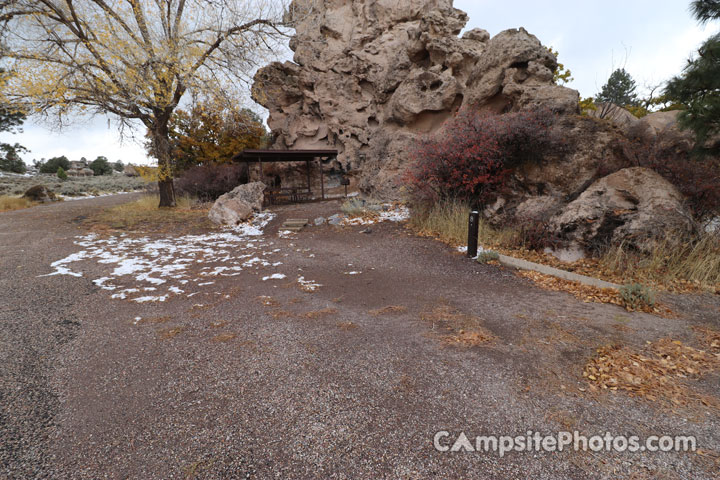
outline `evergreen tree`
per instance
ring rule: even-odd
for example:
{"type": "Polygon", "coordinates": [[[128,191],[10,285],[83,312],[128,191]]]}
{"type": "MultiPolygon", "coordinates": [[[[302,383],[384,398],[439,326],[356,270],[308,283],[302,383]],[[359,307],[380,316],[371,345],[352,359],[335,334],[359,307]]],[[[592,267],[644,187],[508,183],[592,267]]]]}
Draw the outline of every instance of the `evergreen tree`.
{"type": "MultiPolygon", "coordinates": [[[[16,143],[15,145],[0,142],[0,170],[10,171],[16,173],[25,173],[26,169],[25,164],[18,154],[22,151],[28,152],[25,148],[16,143]]],[[[24,114],[5,105],[0,104],[0,132],[5,132],[16,133],[19,126],[20,127],[26,118],[24,114]]],[[[0,84],[6,76],[4,70],[0,69],[0,84]]]]}
{"type": "Polygon", "coordinates": [[[91,162],[88,166],[93,172],[95,176],[106,175],[111,175],[113,170],[107,158],[103,156],[98,156],[95,160],[91,162]]]}
{"type": "MultiPolygon", "coordinates": [[[[680,115],[679,119],[681,125],[694,131],[697,137],[698,145],[702,147],[708,139],[720,133],[720,34],[715,34],[703,43],[698,53],[697,57],[690,59],[682,74],[672,79],[666,89],[666,96],[684,105],[685,109],[680,115]]],[[[691,5],[691,10],[701,23],[720,19],[720,0],[696,0],[691,5]]]]}
{"type": "Polygon", "coordinates": [[[21,174],[26,173],[27,168],[24,162],[17,153],[19,152],[27,150],[17,143],[13,145],[7,144],[1,144],[0,147],[0,171],[7,171],[21,174]]]}
{"type": "Polygon", "coordinates": [[[638,100],[636,92],[636,83],[630,74],[623,68],[614,71],[610,76],[607,82],[595,98],[596,103],[610,103],[621,107],[634,106],[638,106],[638,100]]]}
{"type": "Polygon", "coordinates": [[[65,171],[70,170],[70,161],[64,156],[59,157],[54,157],[48,160],[44,163],[40,164],[39,169],[39,173],[55,174],[60,166],[65,171]]]}

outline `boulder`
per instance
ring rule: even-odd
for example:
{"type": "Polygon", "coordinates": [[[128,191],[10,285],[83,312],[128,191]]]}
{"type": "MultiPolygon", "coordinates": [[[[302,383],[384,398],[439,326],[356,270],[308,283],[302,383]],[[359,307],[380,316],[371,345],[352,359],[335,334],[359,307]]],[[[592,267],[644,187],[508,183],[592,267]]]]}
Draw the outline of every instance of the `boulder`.
{"type": "Polygon", "coordinates": [[[616,245],[623,244],[644,252],[650,252],[658,242],[667,241],[671,246],[680,244],[694,228],[690,213],[683,204],[684,198],[676,188],[654,171],[640,167],[624,169],[602,178],[594,183],[550,220],[550,227],[553,232],[572,246],[579,246],[588,251],[596,251],[611,244],[616,245]]]}
{"type": "Polygon", "coordinates": [[[340,214],[335,214],[327,218],[327,220],[329,225],[340,225],[343,221],[345,219],[344,215],[340,214]]]}
{"type": "Polygon", "coordinates": [[[255,212],[261,212],[263,203],[264,193],[266,186],[263,182],[253,182],[236,187],[234,190],[219,197],[212,207],[208,215],[209,219],[216,224],[234,226],[246,220],[255,212]]]}
{"type": "Polygon", "coordinates": [[[57,197],[54,192],[49,189],[43,185],[37,185],[32,187],[31,187],[24,193],[23,197],[36,202],[47,203],[57,201],[57,197]]]}
{"type": "MultiPolygon", "coordinates": [[[[275,149],[334,148],[340,152],[337,160],[323,164],[328,175],[354,176],[361,191],[389,199],[400,197],[401,178],[409,160],[408,153],[423,135],[439,132],[446,120],[463,107],[499,112],[541,107],[564,113],[578,113],[579,92],[553,84],[553,72],[557,65],[556,57],[535,37],[522,28],[505,31],[491,38],[486,30],[476,29],[460,34],[469,19],[465,13],[453,7],[453,0],[397,0],[391,1],[341,0],[324,3],[323,9],[311,8],[313,0],[293,0],[292,7],[303,16],[294,19],[295,35],[289,43],[294,53],[293,62],[273,63],[258,70],[252,89],[252,97],[269,110],[268,124],[272,131],[275,149]]],[[[280,173],[289,179],[288,167],[280,166],[280,173]]]]}
{"type": "Polygon", "coordinates": [[[597,109],[588,111],[587,115],[594,118],[603,119],[615,125],[625,132],[636,126],[641,121],[627,109],[611,103],[601,103],[597,105],[597,109]]]}
{"type": "Polygon", "coordinates": [[[655,135],[661,134],[670,130],[678,130],[678,116],[680,111],[675,110],[673,111],[651,113],[639,120],[650,131],[655,135]]]}
{"type": "Polygon", "coordinates": [[[124,175],[128,176],[129,177],[135,177],[139,176],[139,173],[136,168],[132,165],[126,165],[123,170],[124,175]]]}

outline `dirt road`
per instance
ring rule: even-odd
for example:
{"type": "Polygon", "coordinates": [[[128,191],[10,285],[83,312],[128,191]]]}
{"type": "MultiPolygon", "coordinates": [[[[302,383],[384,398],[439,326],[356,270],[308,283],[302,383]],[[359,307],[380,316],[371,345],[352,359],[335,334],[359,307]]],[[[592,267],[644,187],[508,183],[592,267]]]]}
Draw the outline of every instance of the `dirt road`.
{"type": "MultiPolygon", "coordinates": [[[[472,263],[441,243],[409,235],[401,225],[391,222],[357,227],[312,226],[287,239],[276,233],[283,219],[326,216],[339,211],[337,202],[280,208],[262,235],[250,237],[116,234],[111,239],[89,236],[81,221],[95,210],[129,200],[131,195],[60,203],[0,215],[0,478],[319,478],[355,479],[486,478],[713,478],[717,472],[720,432],[717,410],[703,405],[675,407],[618,392],[591,393],[581,371],[600,345],[618,344],[638,348],[666,337],[698,346],[693,326],[720,327],[720,302],[716,295],[668,298],[679,318],[663,318],[624,311],[614,306],[580,302],[570,295],[544,291],[506,269],[472,263]],[[536,452],[440,452],[432,445],[437,432],[446,431],[439,444],[450,446],[463,432],[471,439],[479,435],[515,436],[576,430],[585,435],[696,435],[700,453],[536,452]]],[[[720,381],[716,371],[692,382],[692,390],[717,399],[720,381]]]]}

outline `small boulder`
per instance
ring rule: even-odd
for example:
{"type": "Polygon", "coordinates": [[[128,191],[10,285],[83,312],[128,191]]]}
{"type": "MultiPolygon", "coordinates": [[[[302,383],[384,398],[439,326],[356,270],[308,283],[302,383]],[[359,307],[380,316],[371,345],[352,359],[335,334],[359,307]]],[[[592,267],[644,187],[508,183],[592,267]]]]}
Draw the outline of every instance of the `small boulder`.
{"type": "Polygon", "coordinates": [[[345,217],[341,214],[335,214],[329,217],[328,218],[328,223],[331,225],[337,225],[341,224],[345,217]]]}
{"type": "Polygon", "coordinates": [[[125,175],[129,177],[138,177],[139,173],[136,168],[132,165],[126,165],[123,170],[124,175],[125,175]]]}
{"type": "Polygon", "coordinates": [[[323,217],[319,217],[314,220],[314,225],[316,226],[320,226],[326,223],[326,219],[323,217]]]}
{"type": "Polygon", "coordinates": [[[58,200],[54,192],[53,192],[44,185],[37,185],[30,188],[24,193],[23,197],[36,202],[46,203],[53,202],[58,200]]]}
{"type": "Polygon", "coordinates": [[[551,230],[561,238],[590,251],[610,245],[625,245],[648,253],[661,241],[667,241],[671,245],[679,245],[693,229],[692,216],[683,204],[684,198],[676,188],[656,172],[642,167],[634,167],[620,170],[595,182],[575,200],[563,208],[550,222],[551,230]]]}
{"type": "Polygon", "coordinates": [[[265,184],[261,182],[254,182],[238,186],[234,190],[223,195],[218,198],[209,212],[208,216],[211,221],[217,224],[234,226],[248,219],[253,213],[262,211],[263,200],[264,196],[265,184]]]}

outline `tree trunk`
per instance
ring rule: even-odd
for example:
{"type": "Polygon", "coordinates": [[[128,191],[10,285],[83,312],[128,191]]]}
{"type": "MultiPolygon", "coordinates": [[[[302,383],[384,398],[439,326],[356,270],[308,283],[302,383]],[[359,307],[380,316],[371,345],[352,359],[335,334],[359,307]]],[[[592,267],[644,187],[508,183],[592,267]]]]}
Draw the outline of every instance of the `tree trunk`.
{"type": "Polygon", "coordinates": [[[150,133],[152,138],[154,153],[158,161],[158,184],[160,199],[159,207],[175,207],[176,203],[172,167],[168,125],[169,118],[169,114],[156,117],[156,122],[150,133]]]}
{"type": "Polygon", "coordinates": [[[158,183],[160,199],[159,207],[175,207],[176,203],[174,187],[174,182],[172,178],[164,180],[158,180],[158,183]]]}

